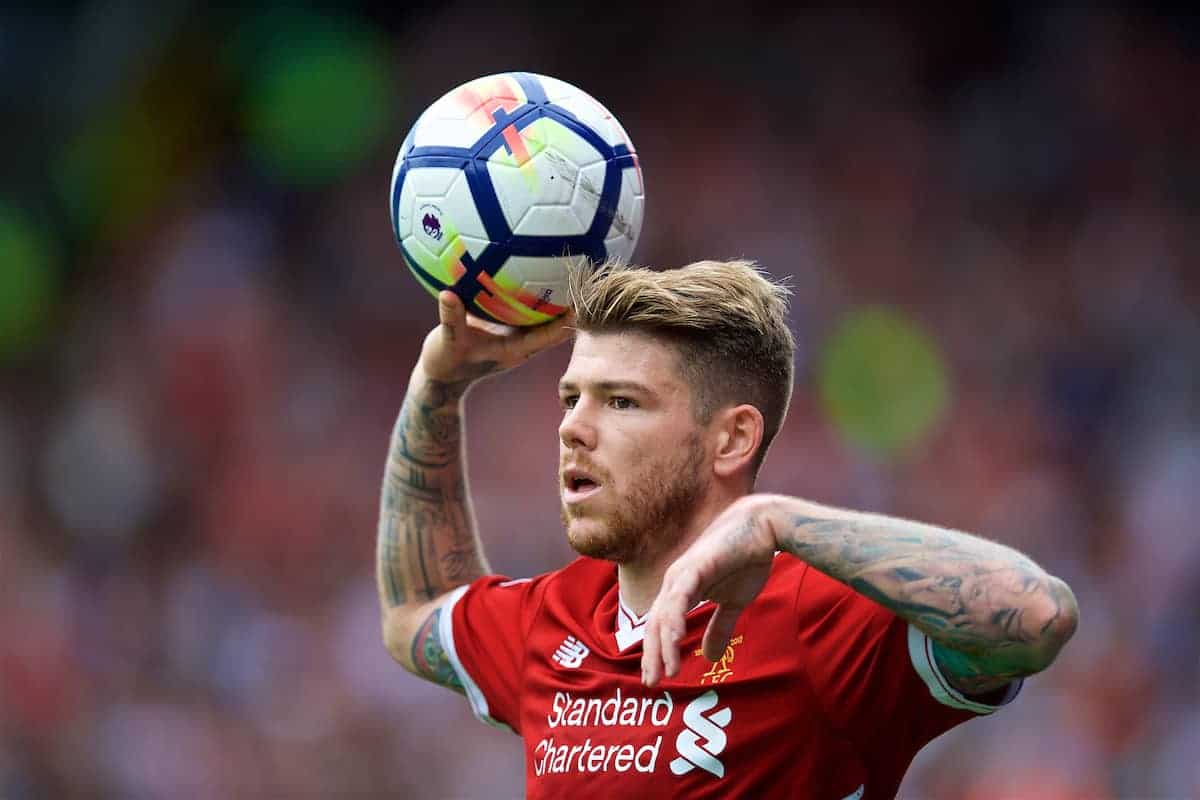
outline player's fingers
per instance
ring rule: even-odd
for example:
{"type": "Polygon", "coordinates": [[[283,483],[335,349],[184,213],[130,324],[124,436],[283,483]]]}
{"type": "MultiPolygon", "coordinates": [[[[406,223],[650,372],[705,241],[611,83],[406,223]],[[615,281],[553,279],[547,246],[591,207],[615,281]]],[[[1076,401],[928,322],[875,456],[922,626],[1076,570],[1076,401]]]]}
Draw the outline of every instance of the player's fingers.
{"type": "Polygon", "coordinates": [[[452,340],[459,339],[465,323],[466,312],[461,300],[457,295],[450,291],[444,290],[438,294],[438,302],[439,322],[445,329],[447,337],[452,340]]]}
{"type": "Polygon", "coordinates": [[[684,620],[682,615],[673,611],[663,622],[661,628],[663,672],[666,677],[673,677],[678,673],[680,662],[680,642],[683,637],[684,620]]]}
{"type": "Polygon", "coordinates": [[[485,333],[493,337],[512,337],[517,331],[514,327],[481,318],[471,314],[465,314],[465,324],[467,328],[485,333]]]}
{"type": "Polygon", "coordinates": [[[666,667],[671,652],[674,646],[671,631],[672,612],[667,610],[667,598],[661,593],[648,613],[643,642],[643,682],[648,686],[654,686],[664,677],[671,674],[666,667]]]}
{"type": "Polygon", "coordinates": [[[657,634],[658,628],[658,621],[652,609],[647,621],[643,639],[642,672],[642,680],[644,685],[651,687],[658,682],[660,674],[660,651],[657,634]]]}
{"type": "Polygon", "coordinates": [[[677,674],[679,666],[679,644],[686,630],[686,614],[693,601],[693,596],[697,594],[698,578],[695,572],[677,562],[667,570],[658,594],[648,615],[643,643],[643,675],[646,686],[653,686],[662,676],[671,677],[677,674]]]}
{"type": "Polygon", "coordinates": [[[680,644],[686,632],[686,614],[693,601],[695,578],[694,573],[686,572],[681,573],[677,572],[668,589],[660,594],[661,605],[659,621],[663,668],[665,676],[672,677],[678,673],[680,662],[680,644]]]}
{"type": "Polygon", "coordinates": [[[570,339],[574,332],[574,314],[572,310],[562,316],[547,323],[530,328],[522,332],[513,342],[514,355],[520,358],[527,358],[543,350],[570,339]]]}
{"type": "Polygon", "coordinates": [[[703,656],[710,662],[716,662],[723,656],[727,645],[731,638],[742,609],[722,604],[717,606],[706,628],[702,643],[703,656]]]}

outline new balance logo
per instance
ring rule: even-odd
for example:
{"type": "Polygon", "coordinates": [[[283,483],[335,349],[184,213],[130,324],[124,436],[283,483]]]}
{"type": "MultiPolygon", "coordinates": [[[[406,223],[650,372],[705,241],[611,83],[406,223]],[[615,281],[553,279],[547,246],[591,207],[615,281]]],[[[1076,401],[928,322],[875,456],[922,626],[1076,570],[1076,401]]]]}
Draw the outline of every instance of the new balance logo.
{"type": "Polygon", "coordinates": [[[590,653],[589,648],[573,636],[569,636],[558,646],[551,659],[563,667],[572,669],[580,667],[583,661],[590,653]]]}
{"type": "Polygon", "coordinates": [[[686,727],[679,735],[675,743],[679,756],[669,764],[674,775],[683,775],[698,767],[719,778],[724,776],[724,764],[716,758],[726,747],[727,739],[724,729],[732,719],[731,709],[727,707],[717,710],[705,717],[704,712],[714,708],[719,700],[717,693],[711,690],[693,700],[683,710],[683,720],[686,727]]]}

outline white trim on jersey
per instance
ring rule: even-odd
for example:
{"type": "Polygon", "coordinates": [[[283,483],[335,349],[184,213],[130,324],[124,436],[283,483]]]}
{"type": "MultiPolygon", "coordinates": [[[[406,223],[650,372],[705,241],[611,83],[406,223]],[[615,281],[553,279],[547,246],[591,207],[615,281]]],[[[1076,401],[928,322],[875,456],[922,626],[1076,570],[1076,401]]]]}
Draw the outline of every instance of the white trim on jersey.
{"type": "MultiPolygon", "coordinates": [[[[629,608],[618,593],[618,604],[615,635],[619,651],[624,651],[633,645],[643,641],[645,626],[648,616],[648,612],[640,617],[629,608]]],[[[711,601],[702,600],[690,609],[689,613],[711,601]]]]}
{"type": "MultiPolygon", "coordinates": [[[[619,651],[623,651],[644,640],[644,627],[648,613],[639,617],[626,605],[618,590],[618,605],[615,635],[619,651]]],[[[690,609],[688,613],[702,606],[709,601],[702,600],[690,609]]],[[[772,556],[778,556],[782,551],[776,550],[772,556]]]]}
{"type": "Polygon", "coordinates": [[[473,713],[479,720],[499,729],[513,732],[511,727],[489,716],[489,708],[486,698],[479,687],[462,664],[457,654],[453,628],[453,608],[470,586],[462,586],[452,592],[443,605],[439,623],[439,634],[445,651],[456,674],[463,685],[473,713]]]}
{"type": "Polygon", "coordinates": [[[643,640],[645,623],[647,615],[638,616],[633,613],[619,597],[615,633],[618,649],[622,651],[643,640]]]}
{"type": "Polygon", "coordinates": [[[970,699],[954,688],[942,672],[936,660],[932,642],[926,634],[910,624],[908,632],[908,643],[910,658],[915,669],[930,690],[931,695],[943,705],[971,711],[977,714],[990,714],[1014,700],[1023,686],[1023,679],[1010,683],[1006,694],[998,705],[991,705],[970,699]]]}

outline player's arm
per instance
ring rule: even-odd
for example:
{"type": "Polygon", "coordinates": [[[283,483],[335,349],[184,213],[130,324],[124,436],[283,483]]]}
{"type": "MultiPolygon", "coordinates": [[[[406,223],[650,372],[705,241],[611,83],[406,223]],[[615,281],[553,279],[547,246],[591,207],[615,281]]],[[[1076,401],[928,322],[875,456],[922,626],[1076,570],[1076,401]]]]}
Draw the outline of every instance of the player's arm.
{"type": "Polygon", "coordinates": [[[532,329],[519,331],[468,317],[459,299],[448,291],[439,295],[439,325],[427,336],[392,433],[381,492],[376,554],[376,576],[382,611],[383,640],[390,654],[408,670],[421,677],[462,691],[448,660],[439,619],[448,593],[490,571],[477,533],[467,488],[463,450],[463,401],[469,386],[484,377],[508,369],[571,335],[565,319],[532,329]]]}
{"type": "Polygon", "coordinates": [[[462,400],[470,381],[442,381],[430,379],[418,363],[410,380],[408,390],[392,433],[381,492],[376,564],[377,580],[383,614],[383,637],[388,650],[406,669],[422,677],[462,691],[445,657],[437,622],[446,593],[487,573],[488,566],[477,535],[465,482],[462,453],[462,400]]]}
{"type": "Polygon", "coordinates": [[[767,579],[774,550],[786,551],[896,613],[925,633],[933,643],[940,668],[959,692],[980,695],[1047,668],[1077,628],[1078,608],[1070,587],[1015,550],[962,532],[886,516],[830,508],[791,497],[752,494],[731,505],[668,570],[647,624],[644,669],[648,684],[677,671],[683,613],[702,598],[720,604],[705,634],[704,651],[711,658],[722,650],[742,609],[752,601],[767,579]]]}
{"type": "Polygon", "coordinates": [[[888,516],[835,509],[794,499],[778,519],[779,546],[906,619],[930,638],[938,664],[946,678],[963,694],[980,695],[1047,668],[1076,630],[1078,619],[1078,605],[1067,583],[1049,574],[1026,556],[1006,546],[964,532],[888,516]]]}

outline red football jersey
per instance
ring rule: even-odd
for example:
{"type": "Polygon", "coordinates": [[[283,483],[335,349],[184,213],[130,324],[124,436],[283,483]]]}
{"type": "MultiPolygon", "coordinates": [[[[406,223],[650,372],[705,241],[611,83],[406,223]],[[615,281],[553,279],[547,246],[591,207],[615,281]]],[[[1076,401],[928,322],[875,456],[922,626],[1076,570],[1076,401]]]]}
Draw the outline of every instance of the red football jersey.
{"type": "MultiPolygon", "coordinates": [[[[562,570],[518,581],[490,575],[454,592],[441,618],[443,640],[475,713],[483,721],[518,732],[525,742],[527,797],[819,798],[825,800],[893,798],[908,766],[921,746],[960,722],[997,709],[959,694],[939,672],[927,637],[888,610],[789,555],[778,554],[763,592],[743,613],[723,658],[714,664],[703,658],[699,643],[714,604],[703,602],[689,612],[680,673],[650,689],[639,681],[643,619],[636,618],[620,601],[615,564],[581,557],[562,570]]],[[[1020,683],[1011,686],[1001,706],[1016,696],[1020,683]]]]}

